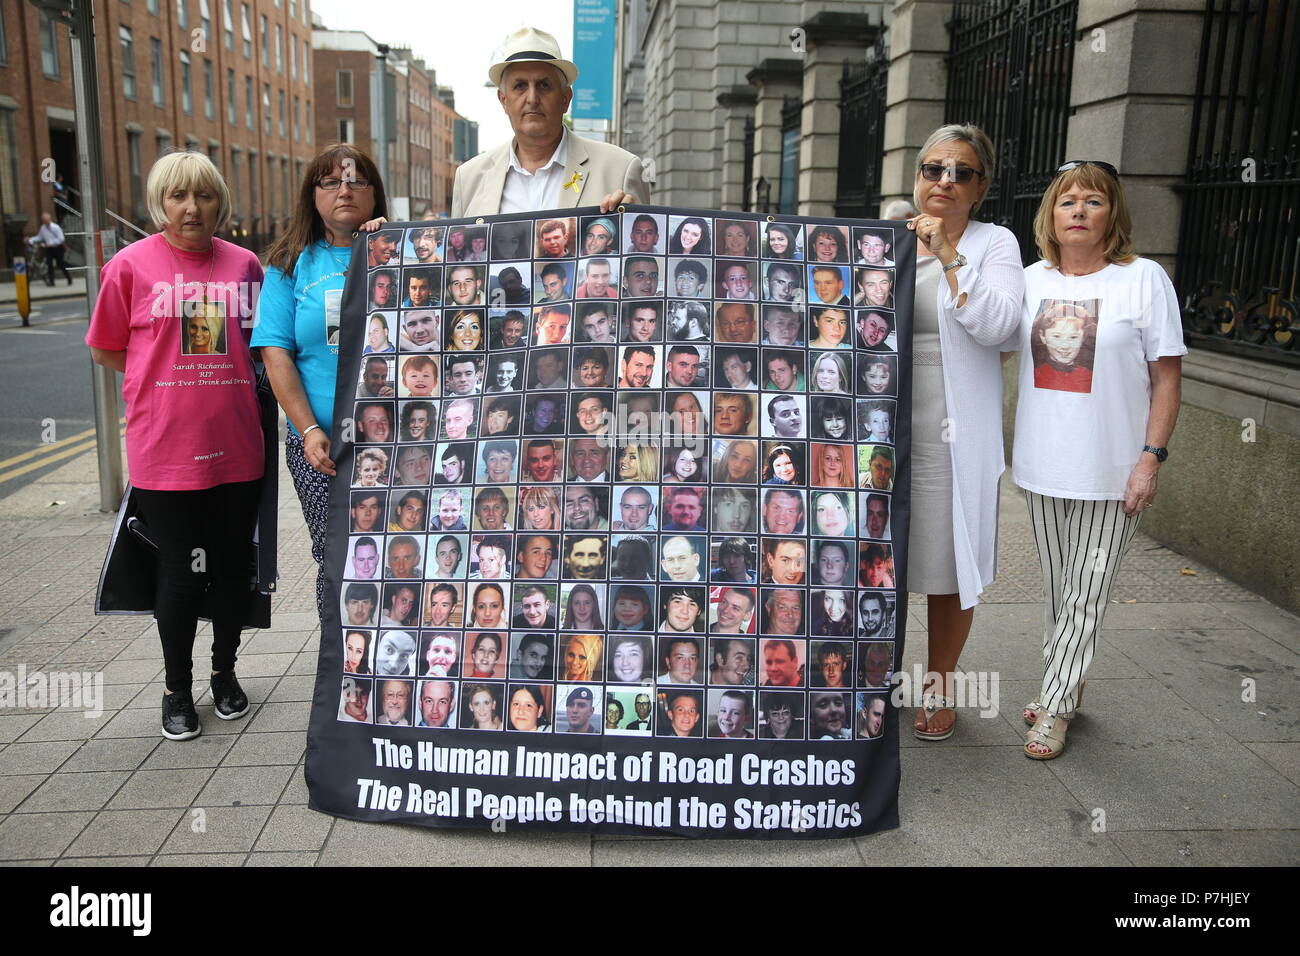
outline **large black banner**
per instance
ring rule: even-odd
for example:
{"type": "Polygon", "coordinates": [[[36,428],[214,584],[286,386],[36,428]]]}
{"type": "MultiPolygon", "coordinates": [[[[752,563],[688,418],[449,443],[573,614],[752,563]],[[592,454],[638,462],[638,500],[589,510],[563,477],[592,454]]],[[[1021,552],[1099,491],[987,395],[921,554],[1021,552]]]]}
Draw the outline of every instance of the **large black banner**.
{"type": "Polygon", "coordinates": [[[306,764],[312,808],[353,819],[615,833],[666,832],[692,836],[843,837],[897,826],[898,721],[888,693],[904,640],[914,241],[903,223],[769,217],[661,207],[631,207],[605,216],[594,208],[391,226],[357,240],[343,298],[328,555],[332,597],[322,637],[306,764]]]}

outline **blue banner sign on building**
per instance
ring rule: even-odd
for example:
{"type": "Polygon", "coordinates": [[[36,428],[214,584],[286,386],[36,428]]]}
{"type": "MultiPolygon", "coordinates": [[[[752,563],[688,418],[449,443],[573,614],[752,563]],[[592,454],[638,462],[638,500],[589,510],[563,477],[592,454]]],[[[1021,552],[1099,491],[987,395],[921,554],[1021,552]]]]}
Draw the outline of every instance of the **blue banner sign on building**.
{"type": "Polygon", "coordinates": [[[573,59],[579,69],[579,76],[575,85],[571,113],[574,119],[592,120],[596,119],[613,120],[614,66],[616,35],[616,0],[574,0],[573,59]]]}

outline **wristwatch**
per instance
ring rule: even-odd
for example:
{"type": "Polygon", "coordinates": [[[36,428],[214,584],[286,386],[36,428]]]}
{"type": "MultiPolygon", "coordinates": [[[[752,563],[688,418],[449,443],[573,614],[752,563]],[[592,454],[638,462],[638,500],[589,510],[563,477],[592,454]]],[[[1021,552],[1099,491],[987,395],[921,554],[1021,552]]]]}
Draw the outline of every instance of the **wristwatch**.
{"type": "Polygon", "coordinates": [[[1163,463],[1168,457],[1168,449],[1160,446],[1159,448],[1145,445],[1142,451],[1151,453],[1157,458],[1158,462],[1163,463]]]}
{"type": "Polygon", "coordinates": [[[944,266],[942,270],[944,274],[967,265],[968,261],[963,254],[958,253],[957,257],[950,263],[944,266]]]}

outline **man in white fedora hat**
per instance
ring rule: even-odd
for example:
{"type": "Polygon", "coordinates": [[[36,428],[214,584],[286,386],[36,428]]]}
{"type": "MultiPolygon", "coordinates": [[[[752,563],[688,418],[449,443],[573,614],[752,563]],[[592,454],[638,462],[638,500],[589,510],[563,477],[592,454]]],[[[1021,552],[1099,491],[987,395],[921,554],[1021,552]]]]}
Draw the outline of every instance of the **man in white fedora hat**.
{"type": "Polygon", "coordinates": [[[460,165],[454,180],[451,217],[458,218],[598,204],[606,212],[623,203],[650,203],[650,183],[643,179],[643,163],[638,157],[616,146],[582,138],[567,130],[562,120],[572,98],[572,84],[579,73],[575,64],[560,57],[560,48],[553,35],[526,26],[507,37],[498,61],[489,68],[489,79],[498,87],[498,98],[512,125],[514,139],[460,165]]]}

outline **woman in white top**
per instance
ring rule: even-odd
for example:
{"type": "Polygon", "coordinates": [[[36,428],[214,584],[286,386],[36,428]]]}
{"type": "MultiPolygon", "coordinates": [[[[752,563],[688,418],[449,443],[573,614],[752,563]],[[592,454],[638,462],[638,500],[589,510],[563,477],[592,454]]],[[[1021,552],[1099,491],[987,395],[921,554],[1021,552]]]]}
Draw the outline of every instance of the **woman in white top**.
{"type": "Polygon", "coordinates": [[[1006,228],[972,220],[993,179],[995,158],[988,136],[975,126],[947,125],[932,133],[919,153],[913,197],[920,214],[907,223],[917,234],[916,296],[914,302],[910,529],[908,543],[908,589],[928,596],[928,673],[943,678],[930,678],[913,726],[917,738],[940,741],[951,736],[956,718],[954,672],[971,627],[978,596],[995,578],[998,484],[1003,469],[1001,346],[1017,332],[1023,294],[1023,271],[1017,239],[1006,228]]]}
{"type": "Polygon", "coordinates": [[[1043,652],[1045,669],[1040,695],[1026,706],[1023,717],[1031,726],[1024,752],[1032,759],[1051,759],[1062,753],[1069,723],[1082,699],[1083,684],[1114,578],[1143,511],[1154,501],[1159,470],[1179,412],[1181,356],[1185,354],[1177,296],[1165,271],[1155,262],[1138,257],[1131,248],[1131,221],[1116,168],[1098,161],[1074,161],[1064,164],[1045,193],[1035,220],[1035,237],[1042,260],[1025,269],[1026,287],[1020,334],[1020,376],[1013,462],[1014,480],[1026,493],[1047,594],[1043,652]]]}

